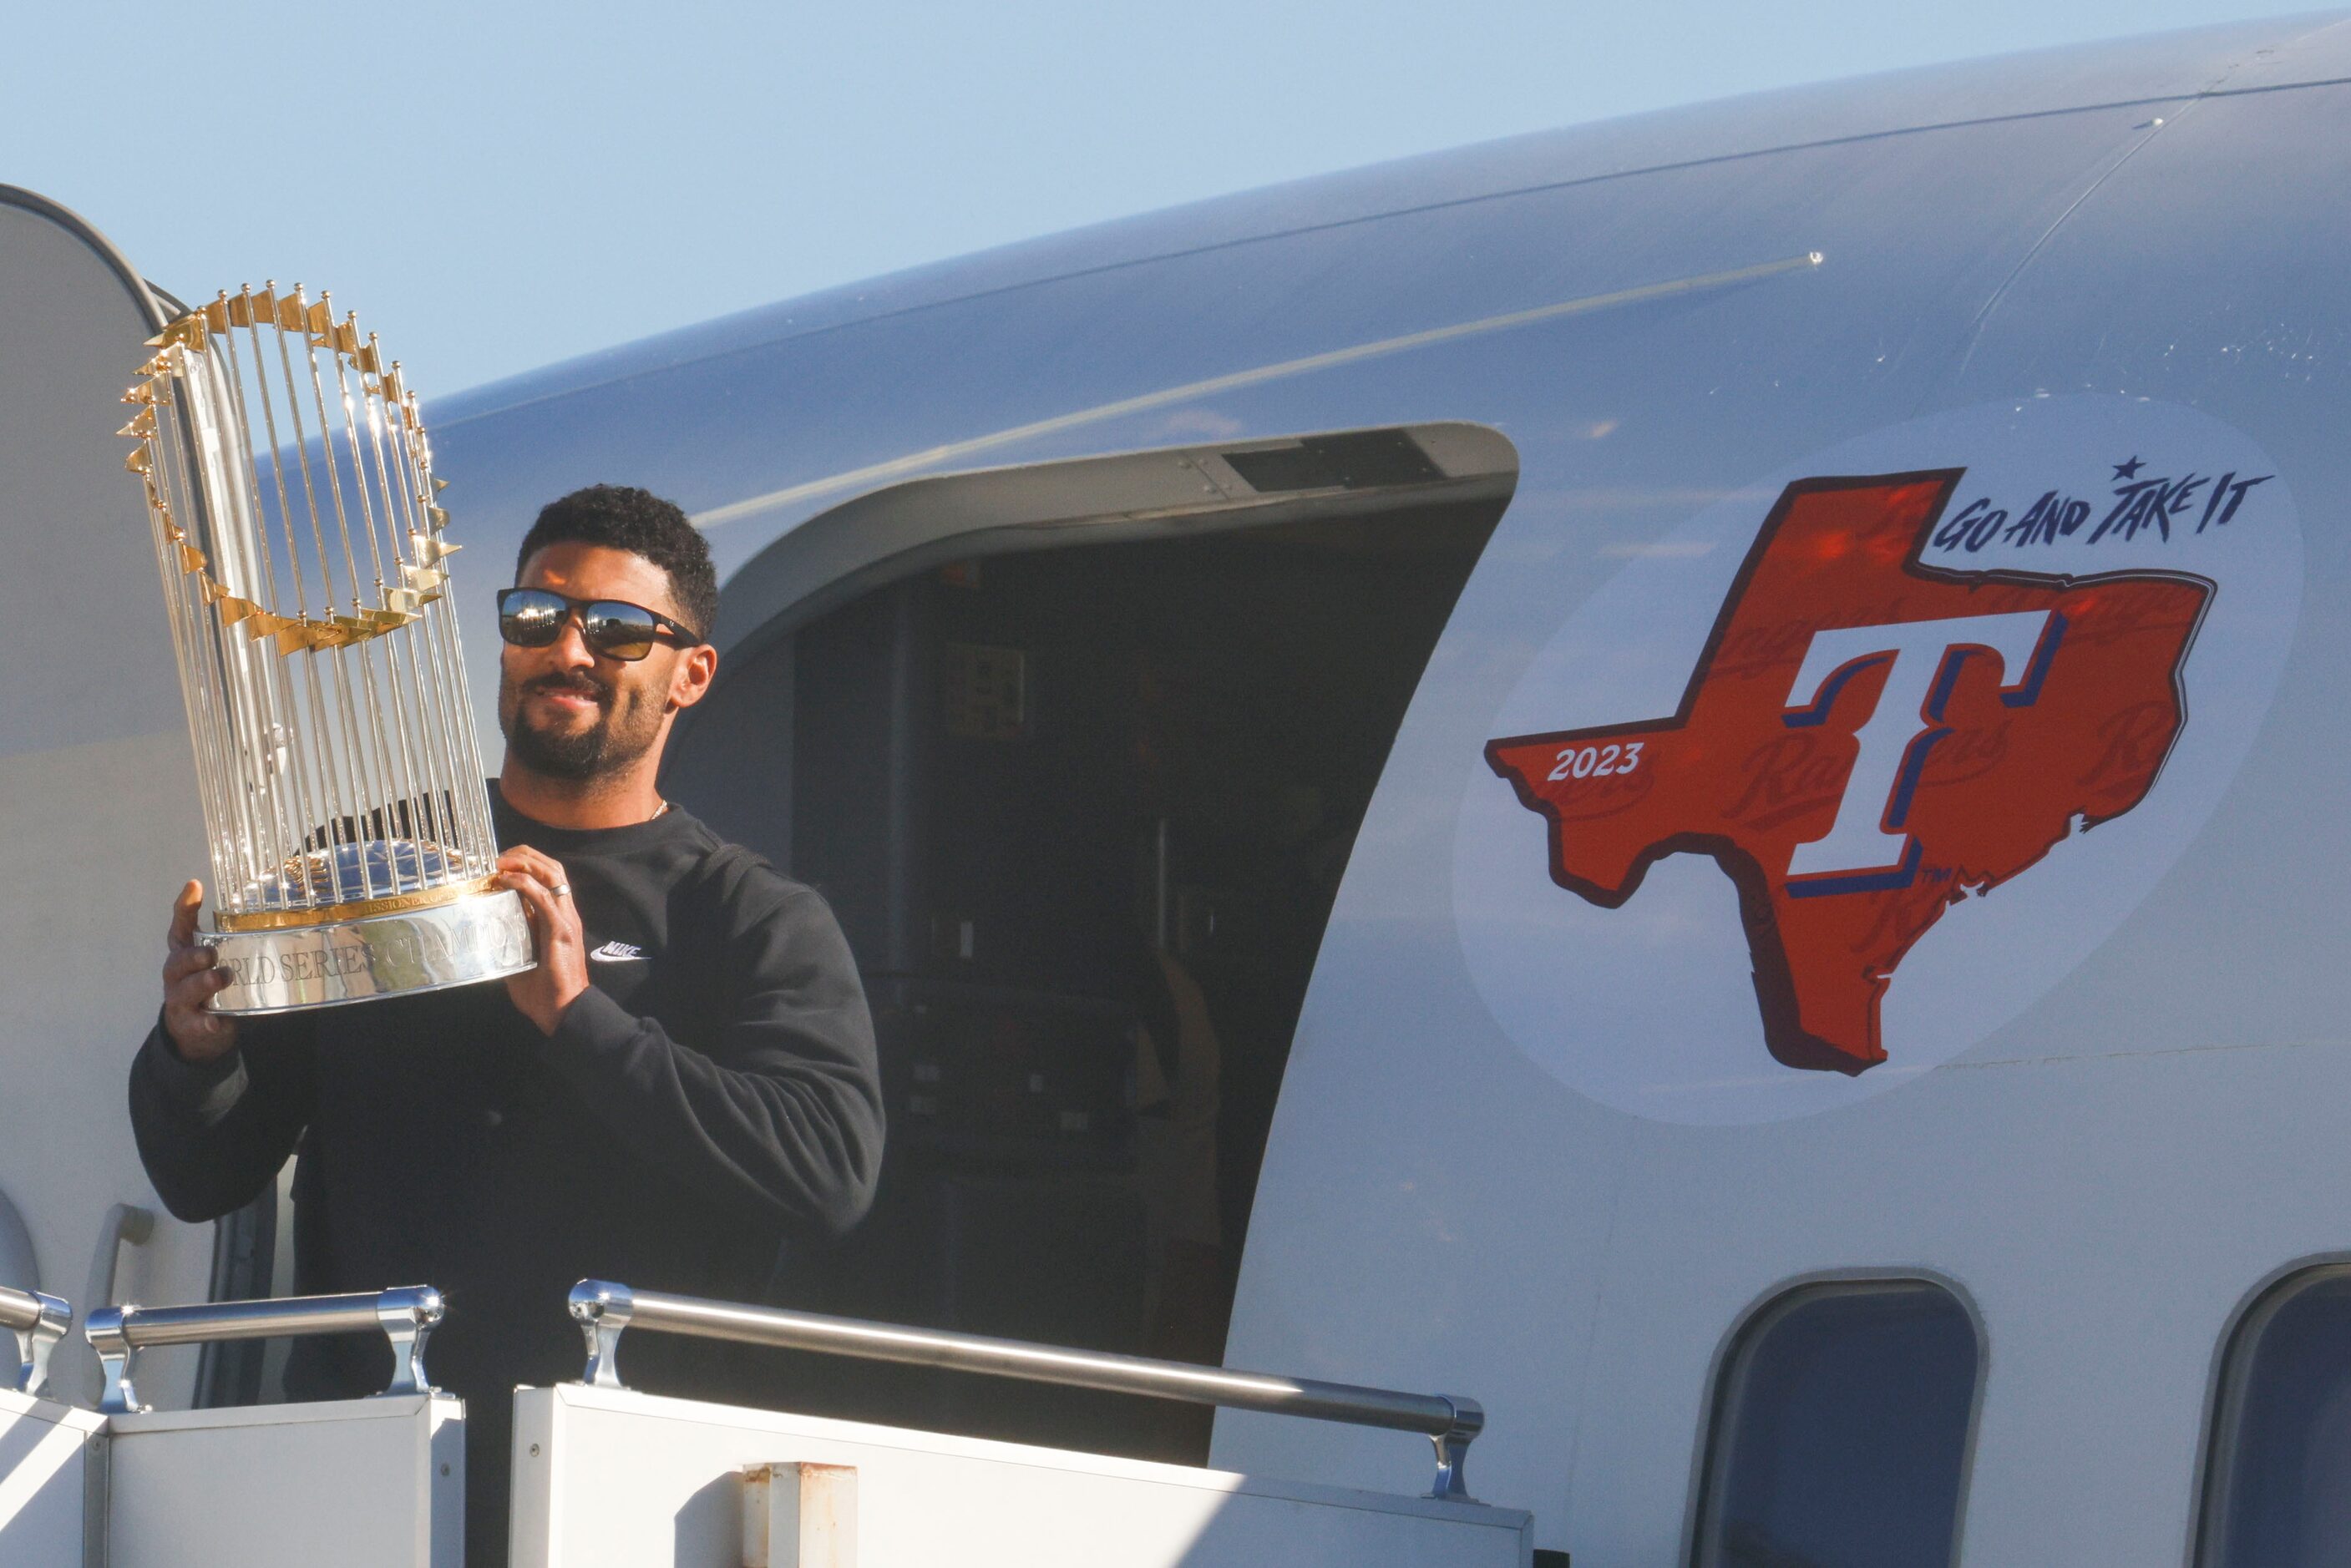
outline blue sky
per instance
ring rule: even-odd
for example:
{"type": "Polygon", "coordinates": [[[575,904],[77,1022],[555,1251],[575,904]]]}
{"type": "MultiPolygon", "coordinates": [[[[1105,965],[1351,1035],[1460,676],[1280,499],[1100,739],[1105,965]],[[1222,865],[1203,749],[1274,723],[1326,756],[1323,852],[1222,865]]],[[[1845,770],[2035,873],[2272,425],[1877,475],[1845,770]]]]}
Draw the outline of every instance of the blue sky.
{"type": "Polygon", "coordinates": [[[438,394],[746,306],[1010,241],[1269,182],[1531,130],[1861,72],[2277,14],[2275,5],[2213,0],[1984,0],[1968,6],[1886,5],[1884,0],[1800,0],[1776,6],[1692,0],[1606,6],[1532,0],[1001,0],[991,5],[872,0],[854,6],[720,3],[523,5],[422,0],[369,6],[46,1],[46,15],[12,17],[0,84],[0,181],[33,188],[82,212],[162,286],[193,296],[269,276],[331,288],[409,364],[415,386],[438,394]]]}

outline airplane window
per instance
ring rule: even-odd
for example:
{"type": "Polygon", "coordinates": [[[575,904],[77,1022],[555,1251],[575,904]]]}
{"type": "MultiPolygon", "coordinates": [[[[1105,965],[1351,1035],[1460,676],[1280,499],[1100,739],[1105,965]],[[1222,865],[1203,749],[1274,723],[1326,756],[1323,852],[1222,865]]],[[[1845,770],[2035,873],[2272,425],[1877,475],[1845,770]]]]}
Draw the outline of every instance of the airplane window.
{"type": "Polygon", "coordinates": [[[2290,1568],[2351,1562],[2351,1264],[2304,1271],[2273,1288],[2247,1315],[2234,1335],[2222,1372],[2221,1397],[2206,1500],[2206,1539],[2198,1561],[2205,1568],[2290,1568]]]}
{"type": "Polygon", "coordinates": [[[1870,1563],[1875,1568],[1941,1568],[1953,1561],[1980,1361],[1977,1332],[1969,1313],[1949,1292],[1924,1281],[1899,1281],[1812,1287],[1789,1293],[1757,1314],[1733,1350],[1717,1399],[1695,1560],[1701,1568],[1776,1568],[1788,1564],[1870,1563]]]}

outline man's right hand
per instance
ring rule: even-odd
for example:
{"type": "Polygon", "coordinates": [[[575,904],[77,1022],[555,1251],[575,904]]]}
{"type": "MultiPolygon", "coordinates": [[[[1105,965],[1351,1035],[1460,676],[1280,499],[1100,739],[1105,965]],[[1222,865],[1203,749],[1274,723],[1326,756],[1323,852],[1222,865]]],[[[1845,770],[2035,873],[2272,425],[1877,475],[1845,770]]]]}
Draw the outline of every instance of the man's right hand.
{"type": "Polygon", "coordinates": [[[168,957],[162,970],[165,1029],[181,1057],[193,1064],[207,1063],[227,1054],[237,1044],[235,1021],[210,1012],[209,1001],[232,982],[232,972],[217,966],[217,952],[194,941],[203,893],[201,882],[191,880],[183,887],[172,905],[168,938],[168,957]]]}

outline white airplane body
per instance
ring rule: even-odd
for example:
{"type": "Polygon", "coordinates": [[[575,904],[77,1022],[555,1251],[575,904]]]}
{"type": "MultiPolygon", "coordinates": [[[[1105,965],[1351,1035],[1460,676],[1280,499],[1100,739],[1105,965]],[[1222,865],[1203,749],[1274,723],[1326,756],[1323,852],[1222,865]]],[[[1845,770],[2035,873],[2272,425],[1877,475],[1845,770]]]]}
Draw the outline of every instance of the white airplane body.
{"type": "MultiPolygon", "coordinates": [[[[2322,16],[1907,73],[1562,130],[1204,203],[751,311],[427,404],[453,513],[477,723],[495,735],[491,596],[539,504],[585,483],[637,483],[679,502],[705,531],[724,583],[722,690],[680,736],[668,780],[684,802],[835,898],[882,1007],[933,1077],[893,1078],[893,1133],[955,1165],[958,1056],[922,1031],[961,1007],[1061,1019],[1103,961],[1050,935],[1152,896],[1185,940],[1183,900],[1134,861],[1135,823],[1172,819],[1200,866],[1343,855],[1327,922],[1199,878],[1201,972],[1273,973],[1229,1039],[1227,1168],[1227,1240],[1244,1231],[1226,1363],[1481,1400],[1471,1484],[1585,1568],[1665,1563],[2317,1563],[2351,1544],[2351,1460],[2318,1333],[2293,1417],[2261,1376],[2263,1329],[2317,1321],[2351,1246],[2351,993],[2344,545],[2327,531],[2350,498],[2351,22],[2322,16]],[[1246,718],[1145,701],[1135,734],[1194,743],[1203,769],[1068,777],[1097,752],[1055,714],[1128,711],[1082,677],[1218,691],[1196,631],[1223,613],[1266,650],[1246,718]],[[1393,697],[1390,734],[1343,733],[1353,669],[1393,697]],[[1209,823],[1264,757],[1270,826],[1209,823]]],[[[10,1090],[0,1102],[0,1171],[45,1288],[71,1295],[108,1204],[152,1206],[120,1113],[120,1071],[151,1017],[160,910],[199,842],[184,742],[138,506],[97,402],[0,370],[0,801],[10,1090]]],[[[0,311],[16,361],[66,364],[110,395],[148,327],[92,238],[25,202],[0,206],[0,240],[79,313],[0,311]]],[[[1425,1486],[1420,1458],[1391,1434],[1227,1412],[1207,1457],[1225,1469],[1397,1491],[1425,1486]]],[[[147,1300],[198,1301],[238,1277],[202,1232],[166,1223],[125,1262],[147,1300]]],[[[987,1147],[997,1173],[1061,1195],[1117,1187],[987,1147]]]]}

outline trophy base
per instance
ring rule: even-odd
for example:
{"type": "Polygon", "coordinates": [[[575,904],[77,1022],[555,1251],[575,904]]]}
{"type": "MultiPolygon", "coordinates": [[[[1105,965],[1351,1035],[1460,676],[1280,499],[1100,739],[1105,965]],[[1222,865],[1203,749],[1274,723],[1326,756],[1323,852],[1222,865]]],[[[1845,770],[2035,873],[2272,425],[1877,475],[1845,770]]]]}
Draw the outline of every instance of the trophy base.
{"type": "Polygon", "coordinates": [[[229,1016],[276,1013],[430,992],[497,979],[531,969],[536,963],[528,921],[518,894],[500,888],[422,908],[315,925],[241,931],[200,931],[196,940],[214,949],[237,979],[212,999],[211,1010],[229,1016]]]}

